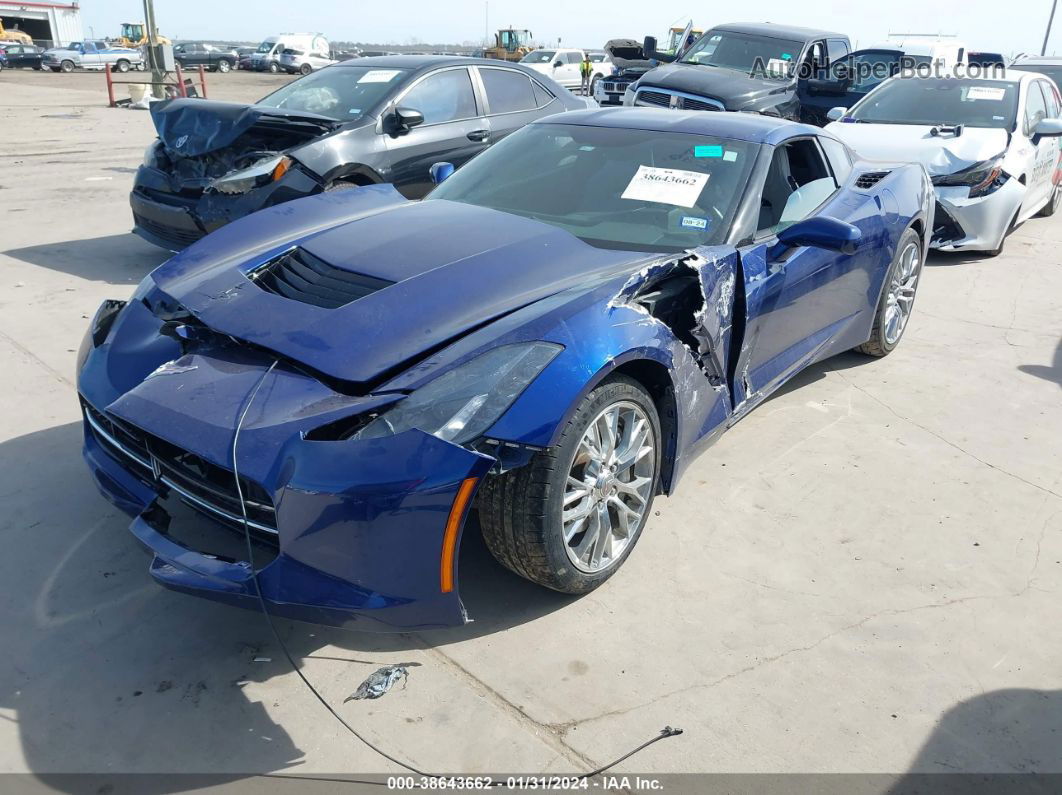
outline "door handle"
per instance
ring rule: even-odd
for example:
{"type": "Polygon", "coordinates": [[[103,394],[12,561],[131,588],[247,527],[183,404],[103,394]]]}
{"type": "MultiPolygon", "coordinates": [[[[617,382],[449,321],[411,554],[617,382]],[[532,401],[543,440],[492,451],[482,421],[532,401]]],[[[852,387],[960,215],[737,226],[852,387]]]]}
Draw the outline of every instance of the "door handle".
{"type": "Polygon", "coordinates": [[[481,142],[487,140],[490,136],[490,130],[476,130],[468,133],[467,138],[472,141],[481,142]]]}

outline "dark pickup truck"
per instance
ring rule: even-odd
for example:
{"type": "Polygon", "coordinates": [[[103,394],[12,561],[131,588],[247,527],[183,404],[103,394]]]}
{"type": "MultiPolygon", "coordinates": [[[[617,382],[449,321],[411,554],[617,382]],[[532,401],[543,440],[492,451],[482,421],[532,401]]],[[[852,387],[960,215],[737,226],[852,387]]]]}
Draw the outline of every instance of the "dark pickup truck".
{"type": "MultiPolygon", "coordinates": [[[[848,35],[819,30],[764,23],[719,25],[709,30],[675,60],[650,70],[629,87],[623,96],[625,105],[713,111],[749,111],[812,123],[824,123],[827,107],[819,108],[809,93],[813,81],[834,63],[849,56],[851,47],[848,35]]],[[[657,53],[655,40],[648,36],[643,45],[644,55],[662,62],[670,60],[669,56],[657,53]]]]}

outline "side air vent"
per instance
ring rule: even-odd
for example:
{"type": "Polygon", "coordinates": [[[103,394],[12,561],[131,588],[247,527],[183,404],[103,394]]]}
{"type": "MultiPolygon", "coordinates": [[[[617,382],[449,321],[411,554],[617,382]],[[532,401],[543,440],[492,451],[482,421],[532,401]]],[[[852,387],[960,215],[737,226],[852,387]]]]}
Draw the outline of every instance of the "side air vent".
{"type": "Polygon", "coordinates": [[[316,306],[330,309],[343,306],[393,284],[393,282],[347,271],[333,266],[300,248],[294,248],[250,272],[247,277],[261,289],[289,299],[316,306]]]}
{"type": "Polygon", "coordinates": [[[868,189],[872,187],[889,174],[892,172],[888,171],[874,171],[872,172],[866,172],[858,176],[855,183],[856,187],[862,189],[868,189]]]}

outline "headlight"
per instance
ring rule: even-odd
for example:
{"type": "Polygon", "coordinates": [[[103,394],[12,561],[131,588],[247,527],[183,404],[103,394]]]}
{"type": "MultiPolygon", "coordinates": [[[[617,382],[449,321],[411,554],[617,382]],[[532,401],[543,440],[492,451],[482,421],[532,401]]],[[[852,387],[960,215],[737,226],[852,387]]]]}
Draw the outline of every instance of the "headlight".
{"type": "Polygon", "coordinates": [[[1008,176],[1002,172],[1002,165],[1003,155],[988,160],[979,162],[968,168],[954,174],[937,176],[932,179],[934,186],[970,186],[969,196],[973,198],[988,195],[994,192],[1006,182],[1008,176]]]}
{"type": "Polygon", "coordinates": [[[158,140],[155,140],[145,149],[142,164],[147,167],[155,167],[157,160],[157,152],[158,140]]]}
{"type": "Polygon", "coordinates": [[[456,444],[463,444],[483,434],[512,404],[516,399],[562,349],[560,345],[542,342],[532,342],[497,347],[442,375],[425,385],[361,428],[352,438],[358,439],[377,438],[416,428],[456,444]]]}
{"type": "Polygon", "coordinates": [[[215,180],[210,184],[209,189],[228,194],[241,194],[261,185],[265,185],[280,179],[289,169],[294,162],[290,157],[283,155],[262,159],[251,166],[228,174],[215,180]]]}

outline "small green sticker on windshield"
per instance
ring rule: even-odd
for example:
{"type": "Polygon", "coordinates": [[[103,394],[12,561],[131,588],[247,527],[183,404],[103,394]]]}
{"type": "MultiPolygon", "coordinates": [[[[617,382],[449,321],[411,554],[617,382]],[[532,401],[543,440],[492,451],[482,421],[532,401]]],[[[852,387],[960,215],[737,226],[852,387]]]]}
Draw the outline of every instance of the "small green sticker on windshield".
{"type": "Polygon", "coordinates": [[[694,156],[698,158],[719,158],[723,157],[723,147],[719,145],[699,145],[694,147],[694,156]]]}
{"type": "Polygon", "coordinates": [[[735,162],[738,158],[738,152],[735,150],[727,150],[723,156],[724,161],[729,162],[735,162]]]}
{"type": "Polygon", "coordinates": [[[785,53],[783,52],[780,57],[784,60],[791,60],[793,56],[789,53],[785,53]]]}

